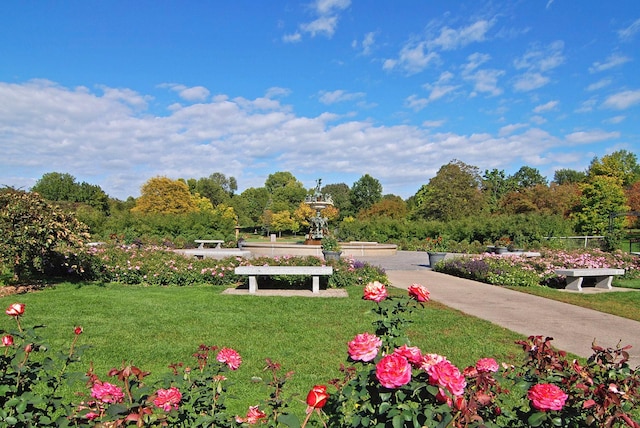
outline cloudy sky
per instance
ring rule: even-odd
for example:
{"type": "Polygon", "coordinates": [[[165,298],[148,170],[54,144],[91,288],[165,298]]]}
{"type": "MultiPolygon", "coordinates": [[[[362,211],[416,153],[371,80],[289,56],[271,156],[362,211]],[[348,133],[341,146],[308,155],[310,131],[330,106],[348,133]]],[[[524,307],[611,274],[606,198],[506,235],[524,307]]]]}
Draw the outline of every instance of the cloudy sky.
{"type": "Polygon", "coordinates": [[[529,0],[515,1],[335,0],[103,1],[28,1],[0,3],[0,184],[28,189],[46,172],[62,172],[103,188],[112,198],[138,197],[141,184],[153,176],[200,178],[217,171],[237,178],[240,190],[262,186],[268,174],[288,170],[311,189],[318,177],[326,184],[344,182],[350,186],[365,173],[380,180],[384,192],[410,197],[443,165],[456,158],[483,170],[497,168],[513,173],[525,164],[538,169],[550,179],[558,168],[586,169],[592,159],[622,148],[640,155],[640,2],[636,0],[529,0]]]}

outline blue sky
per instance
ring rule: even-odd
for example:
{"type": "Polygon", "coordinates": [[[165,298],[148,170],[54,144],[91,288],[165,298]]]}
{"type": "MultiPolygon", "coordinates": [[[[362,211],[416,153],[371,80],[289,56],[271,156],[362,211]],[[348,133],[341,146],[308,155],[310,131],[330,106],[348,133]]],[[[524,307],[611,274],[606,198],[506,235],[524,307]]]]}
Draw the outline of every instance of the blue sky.
{"type": "Polygon", "coordinates": [[[496,168],[512,173],[527,164],[551,179],[556,168],[586,169],[592,159],[622,149],[640,153],[640,3],[636,0],[609,2],[590,0],[464,1],[385,0],[249,1],[67,1],[1,2],[0,11],[0,184],[29,189],[45,172],[69,172],[79,181],[100,185],[112,198],[138,197],[140,186],[151,177],[200,178],[217,171],[237,178],[240,190],[262,186],[269,173],[288,170],[311,189],[319,177],[326,184],[344,182],[350,186],[365,173],[380,180],[384,192],[410,197],[444,165],[455,158],[484,170],[496,168]]]}

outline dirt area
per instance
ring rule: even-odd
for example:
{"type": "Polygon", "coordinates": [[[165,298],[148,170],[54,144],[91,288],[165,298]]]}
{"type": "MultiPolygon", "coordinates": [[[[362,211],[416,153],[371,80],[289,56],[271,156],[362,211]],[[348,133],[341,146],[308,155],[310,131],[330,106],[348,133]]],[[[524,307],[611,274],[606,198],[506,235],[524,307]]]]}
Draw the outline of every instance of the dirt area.
{"type": "Polygon", "coordinates": [[[41,285],[15,285],[17,286],[9,285],[0,286],[0,298],[9,296],[13,295],[17,295],[39,290],[44,287],[41,285]]]}

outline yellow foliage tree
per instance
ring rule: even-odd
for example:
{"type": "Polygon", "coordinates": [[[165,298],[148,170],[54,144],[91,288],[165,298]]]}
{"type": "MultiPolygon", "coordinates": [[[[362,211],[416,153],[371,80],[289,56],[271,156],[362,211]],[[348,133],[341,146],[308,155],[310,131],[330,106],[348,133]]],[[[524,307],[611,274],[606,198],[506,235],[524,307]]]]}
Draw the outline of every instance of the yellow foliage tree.
{"type": "Polygon", "coordinates": [[[184,181],[177,180],[173,180],[167,177],[155,177],[148,180],[141,188],[141,195],[136,201],[136,205],[131,211],[146,214],[184,214],[198,211],[198,207],[194,201],[187,185],[184,181]]]}

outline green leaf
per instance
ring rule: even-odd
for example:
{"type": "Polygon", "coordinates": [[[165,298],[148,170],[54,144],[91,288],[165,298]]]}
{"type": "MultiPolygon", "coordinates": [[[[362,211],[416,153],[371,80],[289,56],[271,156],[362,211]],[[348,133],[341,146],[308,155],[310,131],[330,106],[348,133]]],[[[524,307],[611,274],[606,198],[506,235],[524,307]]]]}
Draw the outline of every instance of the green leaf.
{"type": "Polygon", "coordinates": [[[299,428],[300,426],[300,421],[296,414],[284,414],[282,415],[281,415],[277,418],[278,422],[279,422],[291,428],[299,428]]]}
{"type": "Polygon", "coordinates": [[[547,418],[547,414],[542,412],[536,412],[531,415],[528,419],[528,424],[533,427],[537,427],[541,425],[547,418]]]}

